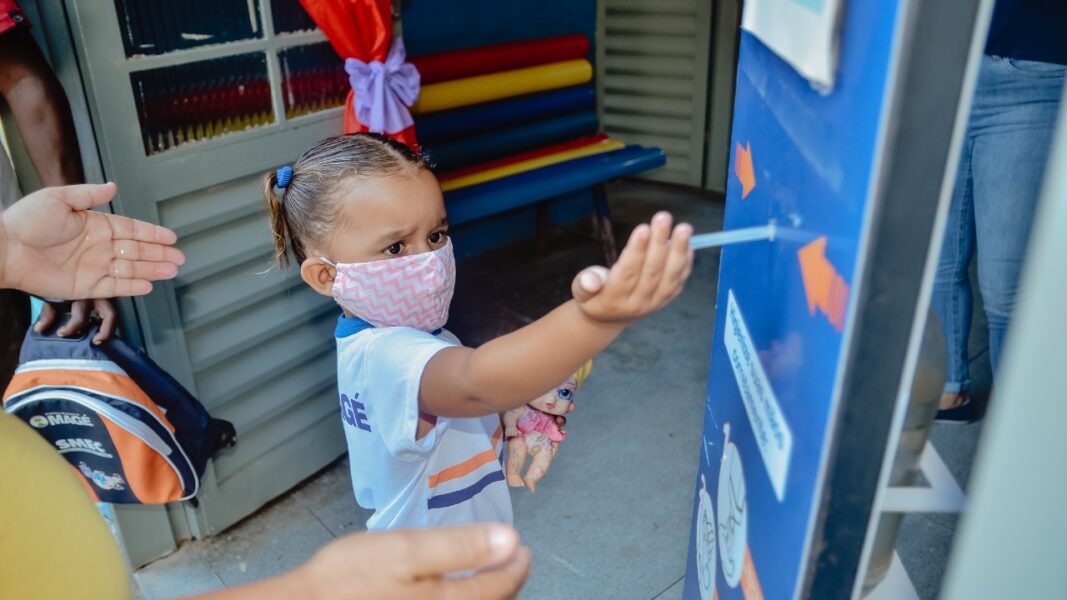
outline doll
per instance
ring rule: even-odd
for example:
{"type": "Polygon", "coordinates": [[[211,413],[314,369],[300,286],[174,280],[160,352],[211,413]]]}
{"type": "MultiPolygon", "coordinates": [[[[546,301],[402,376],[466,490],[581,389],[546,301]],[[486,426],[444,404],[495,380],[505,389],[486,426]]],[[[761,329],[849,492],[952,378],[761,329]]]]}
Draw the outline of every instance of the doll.
{"type": "Polygon", "coordinates": [[[507,482],[512,488],[525,486],[533,493],[536,489],[537,483],[547,471],[554,457],[559,443],[565,439],[565,433],[562,428],[565,414],[574,410],[574,395],[588,376],[592,367],[591,359],[562,384],[526,405],[509,411],[504,414],[505,437],[508,441],[508,455],[506,464],[507,482]],[[519,473],[525,465],[527,455],[531,456],[531,463],[524,476],[519,473]]]}

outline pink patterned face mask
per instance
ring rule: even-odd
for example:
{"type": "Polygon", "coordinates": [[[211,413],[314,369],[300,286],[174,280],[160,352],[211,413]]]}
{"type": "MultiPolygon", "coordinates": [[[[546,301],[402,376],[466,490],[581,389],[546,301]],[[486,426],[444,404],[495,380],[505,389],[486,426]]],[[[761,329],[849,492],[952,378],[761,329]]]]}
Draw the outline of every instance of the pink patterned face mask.
{"type": "Polygon", "coordinates": [[[409,327],[429,332],[439,329],[446,323],[455,283],[455,265],[451,239],[444,246],[435,251],[395,258],[361,263],[330,263],[337,271],[332,290],[333,298],[345,309],[376,327],[409,327]]]}

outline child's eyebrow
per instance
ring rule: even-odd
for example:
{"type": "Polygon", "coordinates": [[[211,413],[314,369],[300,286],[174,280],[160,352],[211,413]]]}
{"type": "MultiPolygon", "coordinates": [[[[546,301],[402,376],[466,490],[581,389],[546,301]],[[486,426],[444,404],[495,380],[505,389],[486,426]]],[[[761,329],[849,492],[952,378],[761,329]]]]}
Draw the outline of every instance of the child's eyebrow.
{"type": "MultiPolygon", "coordinates": [[[[406,238],[411,233],[407,230],[401,230],[393,230],[384,235],[379,238],[379,244],[389,243],[406,238]]],[[[438,227],[448,227],[449,223],[447,217],[441,219],[438,227]]]]}
{"type": "Polygon", "coordinates": [[[380,236],[380,242],[378,243],[394,242],[397,240],[401,240],[408,235],[406,231],[400,230],[394,230],[384,235],[380,236]]]}

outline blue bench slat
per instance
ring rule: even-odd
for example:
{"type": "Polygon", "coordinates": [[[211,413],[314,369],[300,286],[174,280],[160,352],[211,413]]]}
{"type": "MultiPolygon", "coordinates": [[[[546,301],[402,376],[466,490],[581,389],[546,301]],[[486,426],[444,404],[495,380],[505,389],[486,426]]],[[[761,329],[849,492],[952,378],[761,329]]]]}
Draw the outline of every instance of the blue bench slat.
{"type": "Polygon", "coordinates": [[[456,225],[517,208],[592,186],[619,177],[638,173],[664,165],[667,159],[660,149],[632,145],[619,150],[560,163],[477,185],[444,193],[450,223],[456,225]]]}
{"type": "Polygon", "coordinates": [[[599,129],[596,111],[582,111],[469,138],[462,139],[427,147],[423,150],[434,166],[435,171],[442,172],[478,164],[502,157],[570,140],[595,133],[599,129]]]}
{"type": "Polygon", "coordinates": [[[416,121],[416,132],[421,144],[429,147],[466,137],[470,137],[500,129],[513,127],[563,114],[596,109],[595,88],[589,84],[484,104],[472,107],[457,109],[418,117],[416,121]]]}

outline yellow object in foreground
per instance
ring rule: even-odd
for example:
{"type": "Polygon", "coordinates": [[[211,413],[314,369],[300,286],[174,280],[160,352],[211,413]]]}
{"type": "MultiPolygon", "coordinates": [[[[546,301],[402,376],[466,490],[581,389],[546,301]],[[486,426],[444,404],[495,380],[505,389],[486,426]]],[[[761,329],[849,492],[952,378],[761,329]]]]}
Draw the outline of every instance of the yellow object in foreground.
{"type": "Polygon", "coordinates": [[[423,114],[471,105],[526,94],[556,89],[586,83],[592,79],[592,66],[586,59],[572,60],[429,84],[421,88],[419,99],[412,107],[412,113],[423,114]]]}
{"type": "Polygon", "coordinates": [[[626,144],[620,141],[608,139],[594,144],[535,158],[474,173],[443,182],[441,186],[443,191],[448,191],[479,184],[543,167],[579,158],[608,152],[624,148],[626,144]]]}
{"type": "Polygon", "coordinates": [[[122,600],[130,597],[129,580],[119,547],[71,467],[56,450],[29,426],[13,416],[0,411],[0,472],[5,480],[0,503],[0,599],[122,600]]]}

